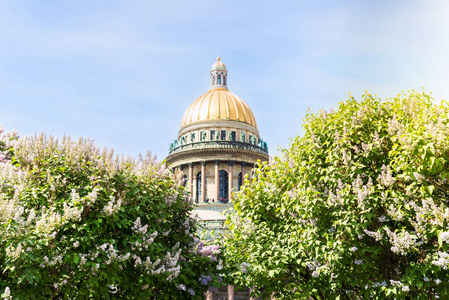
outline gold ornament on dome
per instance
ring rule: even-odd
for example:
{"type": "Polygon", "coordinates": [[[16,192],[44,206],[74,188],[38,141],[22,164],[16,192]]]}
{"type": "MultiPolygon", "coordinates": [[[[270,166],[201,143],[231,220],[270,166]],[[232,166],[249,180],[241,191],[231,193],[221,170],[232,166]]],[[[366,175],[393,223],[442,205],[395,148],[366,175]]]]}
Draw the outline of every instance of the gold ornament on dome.
{"type": "Polygon", "coordinates": [[[211,72],[218,69],[223,70],[227,70],[226,67],[222,61],[221,63],[221,58],[219,57],[217,57],[217,61],[213,64],[211,70],[212,68],[211,72]]]}

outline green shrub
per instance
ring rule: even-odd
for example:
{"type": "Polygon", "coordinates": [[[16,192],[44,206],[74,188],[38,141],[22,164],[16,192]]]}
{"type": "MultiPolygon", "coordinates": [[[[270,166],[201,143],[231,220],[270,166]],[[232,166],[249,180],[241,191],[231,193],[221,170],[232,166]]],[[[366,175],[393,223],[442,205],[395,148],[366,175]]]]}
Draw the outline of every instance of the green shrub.
{"type": "Polygon", "coordinates": [[[219,249],[207,254],[197,253],[198,240],[195,236],[195,219],[190,217],[191,206],[186,200],[185,192],[167,171],[149,155],[135,159],[113,156],[113,151],[100,151],[92,141],[80,139],[77,143],[66,137],[60,142],[43,134],[32,137],[15,138],[15,134],[4,134],[0,134],[0,278],[0,295],[17,299],[85,299],[89,298],[152,299],[195,298],[209,287],[198,281],[201,275],[208,275],[216,281],[219,249]]]}
{"type": "Polygon", "coordinates": [[[304,124],[304,136],[293,139],[289,149],[283,150],[283,157],[276,157],[272,163],[259,165],[251,182],[246,181],[246,187],[235,201],[236,212],[228,221],[230,229],[225,244],[231,279],[235,284],[251,286],[269,296],[273,293],[278,298],[350,299],[393,298],[429,299],[438,295],[442,298],[449,297],[448,269],[449,263],[449,192],[448,176],[449,130],[448,125],[449,109],[445,102],[438,104],[426,93],[411,92],[383,101],[366,93],[360,103],[351,97],[340,103],[336,111],[308,114],[304,124]]]}

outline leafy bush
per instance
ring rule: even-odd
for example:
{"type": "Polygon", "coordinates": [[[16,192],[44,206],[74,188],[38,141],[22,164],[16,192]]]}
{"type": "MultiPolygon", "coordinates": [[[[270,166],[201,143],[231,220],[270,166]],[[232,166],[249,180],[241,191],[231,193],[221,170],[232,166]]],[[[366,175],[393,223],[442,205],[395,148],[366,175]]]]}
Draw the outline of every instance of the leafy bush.
{"type": "Polygon", "coordinates": [[[410,298],[414,299],[449,298],[449,263],[449,183],[449,138],[449,109],[445,102],[438,104],[426,93],[411,92],[383,101],[366,93],[360,103],[352,97],[341,103],[336,111],[308,114],[304,124],[304,135],[293,140],[289,149],[283,151],[283,157],[276,157],[272,163],[259,165],[251,182],[246,181],[246,186],[235,202],[236,211],[228,221],[230,229],[225,244],[231,270],[230,277],[236,284],[255,287],[256,293],[263,291],[267,296],[273,293],[279,298],[349,299],[392,298],[399,299],[410,298]]]}
{"type": "Polygon", "coordinates": [[[154,299],[190,298],[195,299],[218,279],[217,272],[219,249],[213,247],[207,251],[195,236],[195,220],[189,216],[191,206],[186,200],[185,193],[164,168],[149,155],[135,159],[113,156],[113,151],[100,151],[91,140],[80,139],[77,143],[66,137],[60,141],[42,134],[31,137],[16,138],[14,134],[3,134],[0,127],[0,271],[0,293],[4,298],[25,299],[85,299],[89,298],[154,299]],[[202,276],[209,276],[205,285],[202,276]]]}

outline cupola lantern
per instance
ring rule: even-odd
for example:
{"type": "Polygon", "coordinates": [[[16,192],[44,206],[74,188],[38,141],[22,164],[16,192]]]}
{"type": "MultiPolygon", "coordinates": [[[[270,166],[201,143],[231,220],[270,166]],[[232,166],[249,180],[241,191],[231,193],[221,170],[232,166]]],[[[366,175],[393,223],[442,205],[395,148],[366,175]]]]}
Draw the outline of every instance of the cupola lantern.
{"type": "Polygon", "coordinates": [[[210,72],[211,76],[211,85],[210,89],[227,89],[227,71],[226,67],[219,57],[217,57],[217,61],[212,65],[212,68],[210,72]]]}

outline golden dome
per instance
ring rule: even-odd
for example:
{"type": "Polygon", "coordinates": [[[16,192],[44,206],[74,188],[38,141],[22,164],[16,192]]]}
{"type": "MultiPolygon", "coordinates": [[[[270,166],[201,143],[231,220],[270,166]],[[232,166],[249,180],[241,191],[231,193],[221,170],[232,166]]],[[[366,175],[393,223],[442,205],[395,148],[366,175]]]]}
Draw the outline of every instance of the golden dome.
{"type": "Polygon", "coordinates": [[[221,58],[219,57],[217,57],[217,61],[212,65],[211,72],[215,70],[225,70],[227,71],[226,67],[222,61],[221,63],[221,58]]]}
{"type": "Polygon", "coordinates": [[[181,128],[193,123],[204,121],[216,121],[227,120],[243,122],[251,125],[257,128],[256,120],[250,108],[242,99],[225,89],[212,89],[196,99],[189,107],[186,111],[182,119],[181,128]]]}

